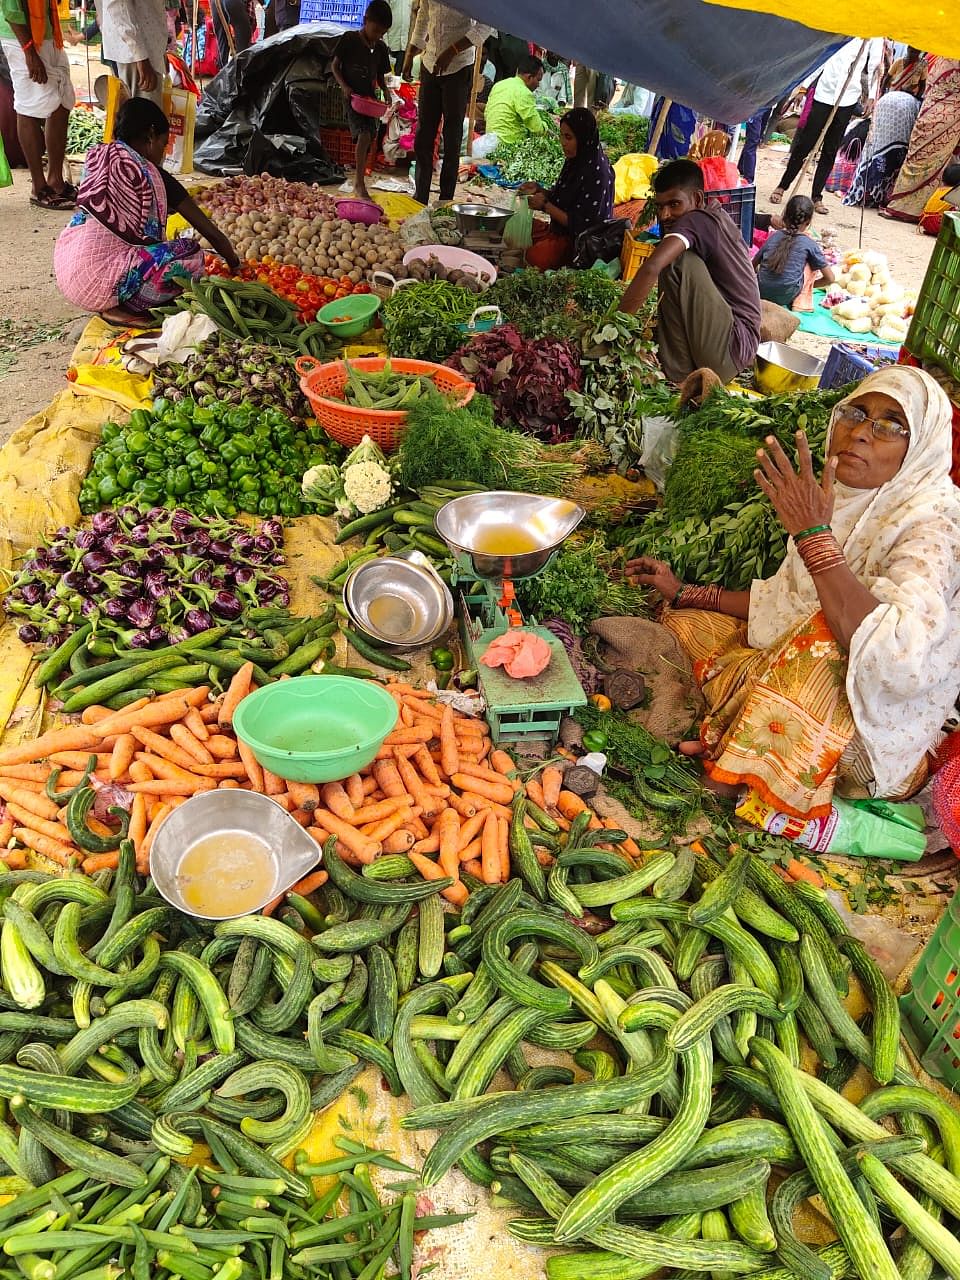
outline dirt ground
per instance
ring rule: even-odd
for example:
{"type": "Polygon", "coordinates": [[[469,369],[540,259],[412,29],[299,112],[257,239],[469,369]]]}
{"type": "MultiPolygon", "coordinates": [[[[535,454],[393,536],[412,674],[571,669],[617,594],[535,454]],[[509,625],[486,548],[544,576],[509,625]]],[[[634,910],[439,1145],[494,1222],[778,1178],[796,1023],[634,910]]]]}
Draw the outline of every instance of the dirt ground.
{"type": "MultiPolygon", "coordinates": [[[[71,215],[36,209],[29,204],[29,181],[25,170],[14,170],[14,186],[0,190],[0,226],[3,230],[4,270],[0,276],[0,443],[28,417],[44,407],[62,386],[71,347],[82,326],[82,315],[60,296],[52,272],[52,254],[56,237],[71,215]]],[[[888,222],[869,210],[863,220],[862,247],[887,252],[895,278],[908,289],[919,289],[935,241],[904,224],[888,222]]],[[[856,248],[860,242],[860,211],[844,208],[836,196],[825,196],[831,215],[817,220],[819,226],[836,226],[841,249],[856,248]]],[[[767,199],[782,171],[786,154],[766,147],[759,153],[757,209],[769,210],[767,199]]],[[[74,81],[80,97],[88,97],[88,87],[103,68],[93,61],[88,72],[84,49],[70,50],[74,81]]],[[[817,355],[826,355],[830,341],[798,333],[793,342],[817,355]]]]}

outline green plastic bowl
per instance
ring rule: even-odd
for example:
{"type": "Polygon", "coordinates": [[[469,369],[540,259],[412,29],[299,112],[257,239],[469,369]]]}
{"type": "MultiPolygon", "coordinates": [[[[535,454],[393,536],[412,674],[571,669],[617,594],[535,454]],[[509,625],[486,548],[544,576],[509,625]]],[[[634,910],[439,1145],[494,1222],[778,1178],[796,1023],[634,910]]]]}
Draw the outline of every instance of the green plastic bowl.
{"type": "Polygon", "coordinates": [[[259,764],[281,777],[292,781],[319,783],[343,779],[372,762],[388,734],[393,730],[398,718],[397,704],[391,695],[379,686],[363,680],[342,676],[306,675],[264,686],[242,700],[233,716],[233,727],[238,737],[251,748],[259,764]]]}
{"type": "Polygon", "coordinates": [[[381,299],[375,294],[356,294],[326,304],[317,313],[317,319],[332,333],[338,337],[343,338],[360,335],[368,330],[381,305],[381,299]],[[337,321],[335,317],[350,316],[348,320],[337,321]]]}

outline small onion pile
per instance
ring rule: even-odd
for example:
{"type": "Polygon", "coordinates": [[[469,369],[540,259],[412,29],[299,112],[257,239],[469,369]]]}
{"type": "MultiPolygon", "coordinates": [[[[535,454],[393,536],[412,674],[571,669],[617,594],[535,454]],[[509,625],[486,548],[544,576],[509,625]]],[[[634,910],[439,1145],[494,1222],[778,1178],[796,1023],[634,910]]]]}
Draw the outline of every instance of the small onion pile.
{"type": "Polygon", "coordinates": [[[335,217],[335,200],[319,186],[263,175],[251,177],[241,175],[226,179],[203,189],[198,200],[208,212],[220,221],[221,215],[250,213],[276,215],[281,215],[281,221],[287,218],[320,219],[335,217]]]}

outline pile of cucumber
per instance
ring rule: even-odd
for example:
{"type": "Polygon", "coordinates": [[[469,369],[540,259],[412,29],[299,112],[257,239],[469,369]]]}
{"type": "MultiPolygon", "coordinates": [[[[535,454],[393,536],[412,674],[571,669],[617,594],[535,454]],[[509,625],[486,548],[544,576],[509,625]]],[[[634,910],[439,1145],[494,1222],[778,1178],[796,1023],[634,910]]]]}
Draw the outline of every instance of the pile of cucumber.
{"type": "MultiPolygon", "coordinates": [[[[124,844],[118,871],[89,878],[0,870],[0,1097],[10,1100],[0,1127],[0,1160],[10,1171],[0,1188],[17,1196],[0,1214],[6,1258],[30,1258],[29,1280],[71,1280],[119,1254],[140,1259],[147,1230],[197,1245],[197,1259],[171,1258],[151,1274],[212,1280],[218,1248],[241,1248],[235,1280],[262,1274],[298,1280],[312,1272],[297,1255],[297,1223],[316,1216],[303,1156],[281,1163],[303,1146],[318,1110],[334,1103],[366,1063],[414,1107],[404,1127],[440,1131],[420,1175],[428,1188],[455,1165],[515,1212],[508,1229],[519,1239],[562,1250],[546,1258],[548,1280],[634,1280],[661,1270],[815,1280],[920,1278],[938,1266],[960,1276],[960,1115],[914,1078],[901,1047],[898,1004],[881,972],[820,891],[803,884],[785,885],[761,858],[708,840],[702,856],[688,848],[653,851],[638,865],[618,851],[625,833],[605,830],[598,848],[585,811],[564,832],[546,813],[517,801],[509,837],[514,879],[499,887],[464,878],[471,894],[460,912],[445,908],[438,894],[450,881],[422,881],[404,855],[384,856],[358,873],[325,846],[328,883],[306,899],[291,893],[273,918],[246,917],[213,925],[180,916],[135,874],[132,848],[124,844]],[[198,1155],[201,1142],[245,1198],[245,1178],[282,1185],[280,1230],[272,1197],[167,1230],[183,1207],[181,1161],[198,1155]],[[813,1250],[794,1234],[794,1212],[818,1192],[837,1227],[838,1242],[813,1250]],[[114,1188],[130,1188],[140,1217],[121,1217],[112,1243],[85,1241],[83,1221],[115,1222],[132,1199],[114,1188]],[[104,1220],[73,1180],[47,1187],[65,1168],[93,1182],[114,1216],[104,1220]],[[861,1063],[878,1086],[857,1106],[840,1092],[861,1063]],[[870,1000],[870,1019],[854,1022],[842,1001],[855,977],[870,1000]]],[[[370,1221],[384,1232],[380,1250],[364,1256],[363,1280],[381,1276],[387,1244],[399,1248],[399,1209],[370,1221]]],[[[323,1254],[334,1280],[356,1276],[323,1254]]]]}

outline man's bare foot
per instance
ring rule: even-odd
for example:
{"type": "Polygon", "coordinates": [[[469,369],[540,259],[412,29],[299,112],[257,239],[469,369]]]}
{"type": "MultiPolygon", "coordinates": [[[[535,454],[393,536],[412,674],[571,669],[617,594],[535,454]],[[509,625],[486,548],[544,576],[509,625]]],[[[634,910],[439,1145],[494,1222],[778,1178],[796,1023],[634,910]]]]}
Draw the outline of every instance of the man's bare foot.
{"type": "Polygon", "coordinates": [[[365,183],[357,183],[354,187],[354,195],[357,199],[365,201],[372,202],[371,197],[367,189],[365,183]]]}
{"type": "Polygon", "coordinates": [[[687,740],[679,743],[678,749],[681,754],[690,757],[697,757],[704,755],[704,749],[702,743],[698,740],[687,740]]]}
{"type": "Polygon", "coordinates": [[[784,190],[778,187],[771,194],[768,201],[773,205],[780,205],[785,194],[784,190]]]}
{"type": "Polygon", "coordinates": [[[704,788],[721,797],[728,798],[738,799],[743,791],[743,786],[738,784],[729,784],[716,781],[705,775],[702,780],[702,784],[704,788]]]}

